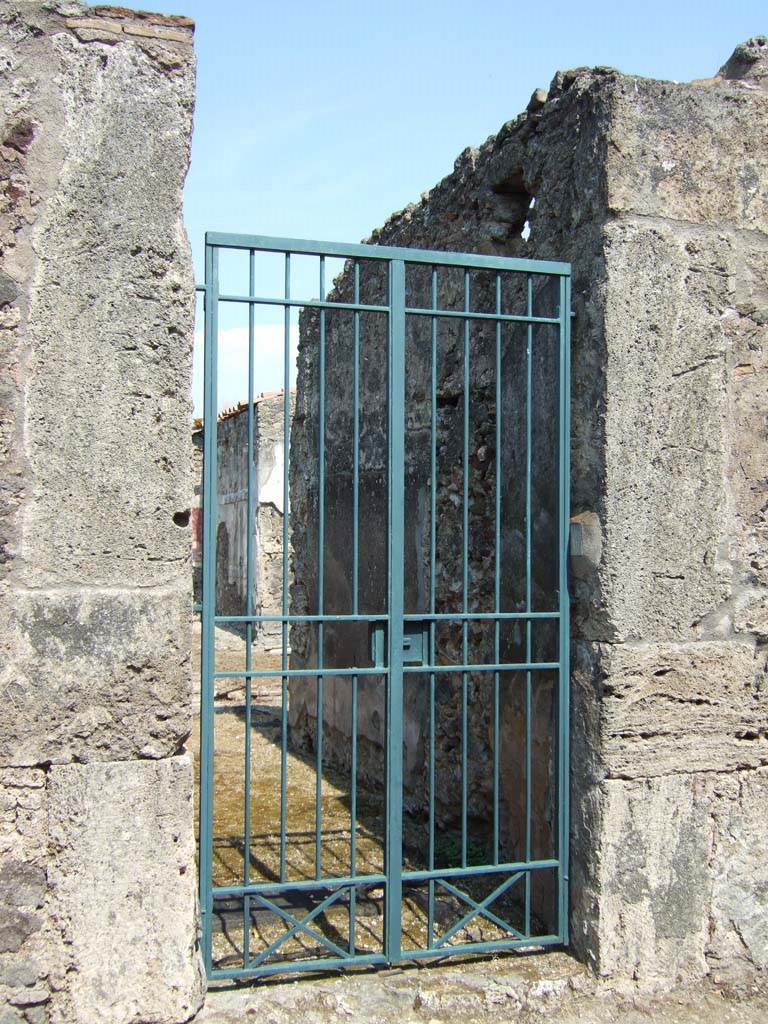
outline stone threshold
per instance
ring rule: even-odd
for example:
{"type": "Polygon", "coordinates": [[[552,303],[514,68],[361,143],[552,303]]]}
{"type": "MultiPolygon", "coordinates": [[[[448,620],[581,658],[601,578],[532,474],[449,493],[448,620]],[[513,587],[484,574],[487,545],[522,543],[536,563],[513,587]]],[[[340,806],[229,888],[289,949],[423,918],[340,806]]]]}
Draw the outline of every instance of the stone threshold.
{"type": "Polygon", "coordinates": [[[654,997],[599,981],[587,968],[565,952],[534,953],[482,958],[469,958],[379,970],[363,969],[339,975],[305,975],[289,979],[269,979],[240,986],[210,987],[204,1007],[193,1024],[232,1024],[258,1020],[259,1024],[327,1024],[340,1021],[374,1024],[500,1024],[508,1021],[517,1024],[651,1024],[710,1024],[715,1021],[731,1024],[764,1024],[768,1017],[768,990],[729,992],[706,983],[654,997]]]}

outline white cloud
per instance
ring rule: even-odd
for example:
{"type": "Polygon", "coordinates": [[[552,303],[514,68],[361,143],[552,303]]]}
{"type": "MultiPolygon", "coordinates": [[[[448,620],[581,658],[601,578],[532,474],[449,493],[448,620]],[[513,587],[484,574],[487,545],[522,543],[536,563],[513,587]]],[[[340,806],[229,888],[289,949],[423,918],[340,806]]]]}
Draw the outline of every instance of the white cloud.
{"type": "MultiPolygon", "coordinates": [[[[248,398],[248,331],[246,326],[219,330],[218,340],[218,412],[248,398]]],[[[253,388],[255,397],[262,392],[280,390],[284,385],[284,325],[279,323],[254,326],[253,388]]],[[[195,335],[193,366],[193,382],[194,416],[201,417],[203,410],[203,330],[196,330],[195,335]]],[[[289,331],[290,353],[290,387],[295,386],[296,361],[298,342],[298,326],[292,323],[289,331]]]]}

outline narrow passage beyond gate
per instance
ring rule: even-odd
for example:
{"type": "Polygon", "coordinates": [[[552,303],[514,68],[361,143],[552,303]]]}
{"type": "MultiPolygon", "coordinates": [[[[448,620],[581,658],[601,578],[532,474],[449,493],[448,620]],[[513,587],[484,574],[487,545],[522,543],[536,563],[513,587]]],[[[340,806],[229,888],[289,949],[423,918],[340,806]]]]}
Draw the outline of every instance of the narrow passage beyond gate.
{"type": "Polygon", "coordinates": [[[568,396],[570,281],[568,265],[486,256],[211,234],[206,237],[203,570],[200,749],[200,891],[206,966],[211,978],[237,978],[567,943],[568,766],[568,396]],[[253,585],[260,552],[255,523],[254,401],[274,331],[279,332],[285,396],[290,394],[299,342],[295,406],[284,400],[282,589],[274,608],[253,585]],[[219,372],[239,338],[248,421],[242,485],[246,503],[242,608],[222,607],[217,586],[224,542],[217,511],[219,372]]]}

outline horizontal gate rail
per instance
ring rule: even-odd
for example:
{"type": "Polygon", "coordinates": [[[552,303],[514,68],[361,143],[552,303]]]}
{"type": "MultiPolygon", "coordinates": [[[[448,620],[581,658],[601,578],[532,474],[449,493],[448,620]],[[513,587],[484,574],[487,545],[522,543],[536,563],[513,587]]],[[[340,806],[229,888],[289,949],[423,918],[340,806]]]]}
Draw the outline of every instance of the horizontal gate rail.
{"type": "Polygon", "coordinates": [[[245,235],[230,233],[206,232],[206,246],[213,247],[304,255],[389,261],[398,260],[409,263],[424,263],[432,265],[526,273],[544,276],[570,276],[571,264],[565,262],[522,259],[507,257],[424,249],[416,249],[367,244],[339,243],[292,239],[257,235],[245,235]]]}
{"type": "MultiPolygon", "coordinates": [[[[315,308],[321,310],[338,310],[360,312],[389,313],[389,307],[383,306],[324,301],[316,299],[291,299],[267,298],[255,296],[219,295],[219,302],[228,303],[283,307],[287,309],[294,308],[315,308]]],[[[404,313],[409,316],[424,316],[441,319],[446,318],[455,318],[463,321],[474,320],[487,320],[499,323],[513,323],[547,325],[560,325],[560,319],[556,317],[540,317],[517,314],[491,314],[466,310],[442,310],[438,312],[430,309],[404,307],[404,313]]]]}
{"type": "MultiPolygon", "coordinates": [[[[343,668],[335,667],[300,669],[272,670],[262,669],[221,671],[213,674],[214,679],[236,679],[257,676],[266,678],[275,677],[308,677],[313,678],[324,675],[337,676],[341,678],[346,676],[365,675],[379,676],[384,671],[382,667],[352,667],[343,668]]],[[[459,671],[468,673],[555,670],[560,666],[559,662],[535,662],[488,664],[446,664],[431,665],[426,663],[415,666],[407,665],[402,667],[401,672],[422,674],[426,672],[437,673],[455,673],[459,671]]]]}
{"type": "MultiPolygon", "coordinates": [[[[259,622],[379,622],[386,620],[379,614],[353,615],[328,614],[324,615],[259,615],[217,615],[213,617],[216,624],[259,622]]],[[[403,621],[445,621],[518,620],[557,620],[560,616],[559,611],[531,612],[440,613],[432,614],[403,614],[403,621]]]]}

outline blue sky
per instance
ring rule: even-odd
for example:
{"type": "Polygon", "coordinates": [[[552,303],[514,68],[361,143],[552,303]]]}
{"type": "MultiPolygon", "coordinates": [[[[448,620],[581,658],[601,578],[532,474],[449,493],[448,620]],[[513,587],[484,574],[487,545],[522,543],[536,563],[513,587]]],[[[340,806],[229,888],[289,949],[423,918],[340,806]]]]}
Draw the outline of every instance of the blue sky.
{"type": "MultiPolygon", "coordinates": [[[[768,31],[767,0],[647,0],[641,3],[551,0],[540,7],[514,0],[281,0],[146,0],[147,5],[166,13],[183,13],[195,19],[198,63],[197,103],[191,165],[185,194],[185,216],[200,281],[204,233],[207,229],[356,242],[450,171],[457,154],[468,145],[476,145],[523,109],[535,87],[547,87],[557,69],[605,64],[633,74],[683,81],[713,75],[740,40],[768,31]]],[[[256,390],[278,387],[277,364],[266,352],[276,347],[266,323],[264,371],[256,390]]],[[[222,404],[235,400],[235,391],[222,397],[222,404]]],[[[234,388],[242,374],[229,372],[234,388]]]]}

